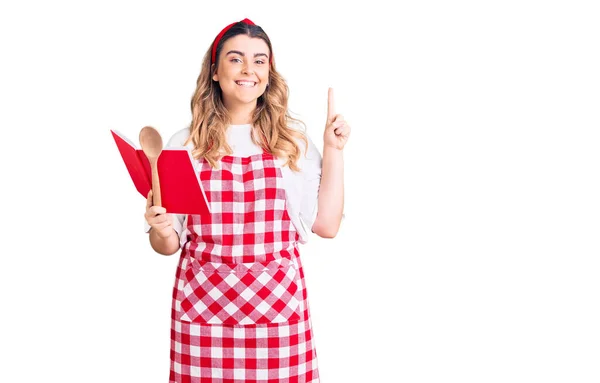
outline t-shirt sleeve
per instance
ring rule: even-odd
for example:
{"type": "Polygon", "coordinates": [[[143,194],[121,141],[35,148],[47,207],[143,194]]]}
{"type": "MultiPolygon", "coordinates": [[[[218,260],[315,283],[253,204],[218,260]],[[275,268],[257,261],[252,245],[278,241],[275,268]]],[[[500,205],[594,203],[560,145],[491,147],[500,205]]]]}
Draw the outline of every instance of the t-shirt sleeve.
{"type": "MultiPolygon", "coordinates": [[[[315,221],[318,211],[318,196],[321,178],[322,162],[322,156],[308,135],[307,136],[308,145],[305,156],[303,150],[299,162],[299,166],[301,169],[301,173],[299,176],[302,185],[301,190],[301,199],[299,215],[303,225],[308,233],[312,233],[312,227],[315,221]]],[[[302,143],[300,147],[305,147],[302,143]]]]}

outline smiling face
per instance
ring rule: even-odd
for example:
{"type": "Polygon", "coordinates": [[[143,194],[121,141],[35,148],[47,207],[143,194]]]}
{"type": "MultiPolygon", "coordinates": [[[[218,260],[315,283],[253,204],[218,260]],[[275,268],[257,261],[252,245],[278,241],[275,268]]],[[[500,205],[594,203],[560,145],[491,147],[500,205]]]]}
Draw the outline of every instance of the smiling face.
{"type": "Polygon", "coordinates": [[[252,38],[242,34],[233,37],[224,42],[219,58],[217,68],[212,78],[214,81],[218,81],[222,91],[223,101],[227,108],[240,106],[244,104],[256,104],[257,99],[265,92],[269,77],[269,49],[265,41],[259,38],[252,38]]]}

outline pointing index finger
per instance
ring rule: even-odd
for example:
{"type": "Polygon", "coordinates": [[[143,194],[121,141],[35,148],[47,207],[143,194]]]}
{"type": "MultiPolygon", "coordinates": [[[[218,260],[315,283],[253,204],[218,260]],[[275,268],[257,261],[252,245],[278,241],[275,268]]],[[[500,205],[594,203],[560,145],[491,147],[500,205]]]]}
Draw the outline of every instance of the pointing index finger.
{"type": "Polygon", "coordinates": [[[334,98],[333,92],[333,88],[330,87],[328,90],[328,98],[327,117],[328,121],[332,121],[335,115],[334,98]]]}

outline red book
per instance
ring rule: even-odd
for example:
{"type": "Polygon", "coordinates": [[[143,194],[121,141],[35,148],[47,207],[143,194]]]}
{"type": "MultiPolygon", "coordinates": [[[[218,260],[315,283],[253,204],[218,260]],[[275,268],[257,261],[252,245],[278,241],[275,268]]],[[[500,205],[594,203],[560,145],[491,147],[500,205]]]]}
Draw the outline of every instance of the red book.
{"type": "MultiPolygon", "coordinates": [[[[159,176],[162,205],[168,213],[183,214],[210,214],[210,208],[194,166],[194,160],[189,147],[169,147],[162,150],[158,158],[157,165],[159,176]]],[[[111,130],[115,142],[133,182],[139,193],[146,199],[152,187],[152,176],[150,163],[142,149],[138,149],[132,142],[119,132],[111,130]]]]}

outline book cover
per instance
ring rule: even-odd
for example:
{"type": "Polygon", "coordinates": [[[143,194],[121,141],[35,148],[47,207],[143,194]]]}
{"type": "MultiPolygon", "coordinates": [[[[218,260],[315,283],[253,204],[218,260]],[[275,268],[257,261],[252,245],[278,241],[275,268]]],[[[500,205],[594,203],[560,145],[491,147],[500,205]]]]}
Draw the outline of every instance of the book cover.
{"type": "MultiPolygon", "coordinates": [[[[210,208],[194,165],[194,160],[189,147],[169,147],[162,150],[157,163],[160,182],[162,205],[168,213],[181,214],[210,214],[210,208]]],[[[152,187],[152,176],[150,163],[143,150],[136,147],[133,142],[117,131],[111,129],[111,132],[125,165],[137,191],[146,199],[152,187]]]]}

